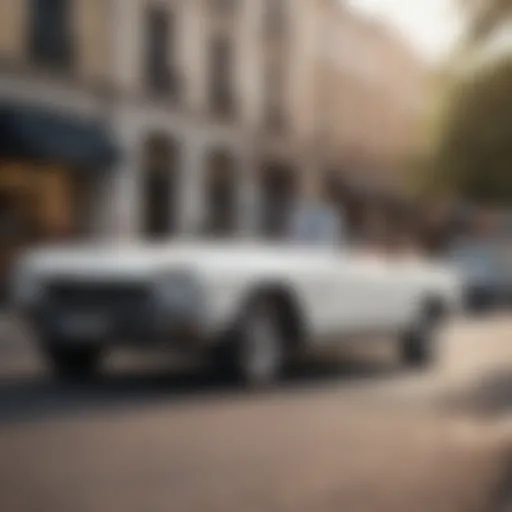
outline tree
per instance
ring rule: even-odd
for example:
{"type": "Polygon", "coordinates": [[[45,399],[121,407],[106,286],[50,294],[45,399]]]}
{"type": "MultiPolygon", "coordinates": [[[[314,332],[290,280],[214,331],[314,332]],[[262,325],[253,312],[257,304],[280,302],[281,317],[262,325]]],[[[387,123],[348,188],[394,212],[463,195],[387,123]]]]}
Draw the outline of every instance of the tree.
{"type": "Polygon", "coordinates": [[[438,140],[434,149],[433,169],[429,177],[430,184],[468,199],[486,203],[512,204],[512,98],[510,94],[512,90],[512,59],[508,58],[488,67],[482,69],[476,74],[463,77],[450,93],[450,100],[444,112],[438,140]]]}
{"type": "Polygon", "coordinates": [[[467,34],[467,41],[470,45],[482,43],[489,38],[504,24],[512,20],[512,0],[459,0],[459,4],[461,9],[468,19],[469,24],[467,34]]]}

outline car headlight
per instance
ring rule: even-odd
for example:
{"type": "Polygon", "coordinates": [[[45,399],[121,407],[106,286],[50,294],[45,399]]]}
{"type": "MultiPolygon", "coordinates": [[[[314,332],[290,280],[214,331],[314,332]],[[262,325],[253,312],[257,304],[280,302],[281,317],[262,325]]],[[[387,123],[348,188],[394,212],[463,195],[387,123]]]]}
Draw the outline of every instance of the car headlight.
{"type": "Polygon", "coordinates": [[[202,288],[197,278],[189,272],[177,272],[158,276],[156,286],[157,295],[160,301],[166,306],[179,309],[186,308],[187,310],[199,308],[203,301],[203,293],[202,288]]]}
{"type": "Polygon", "coordinates": [[[22,267],[16,270],[13,274],[10,286],[10,294],[14,303],[21,306],[29,305],[40,299],[43,293],[43,287],[40,279],[32,272],[26,268],[22,267]]]}

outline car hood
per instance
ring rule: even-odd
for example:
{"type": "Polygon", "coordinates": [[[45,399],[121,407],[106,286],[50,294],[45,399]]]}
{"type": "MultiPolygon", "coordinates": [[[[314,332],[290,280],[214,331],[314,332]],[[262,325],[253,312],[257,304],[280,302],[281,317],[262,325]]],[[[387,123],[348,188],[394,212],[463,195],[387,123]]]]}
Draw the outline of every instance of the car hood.
{"type": "MultiPolygon", "coordinates": [[[[269,243],[254,241],[178,241],[159,244],[134,243],[109,243],[47,248],[29,253],[20,260],[16,274],[21,273],[43,278],[66,277],[90,279],[95,278],[134,280],[152,278],[177,270],[196,272],[212,279],[226,279],[230,276],[265,276],[270,278],[274,273],[280,277],[312,274],[327,271],[334,265],[353,264],[358,261],[379,264],[386,261],[380,258],[331,247],[312,247],[282,243],[269,243]]],[[[444,281],[451,273],[440,265],[422,260],[411,260],[408,264],[396,259],[400,267],[395,267],[393,259],[390,271],[396,273],[400,268],[400,274],[409,279],[430,282],[444,281]]]]}
{"type": "Polygon", "coordinates": [[[179,241],[162,244],[117,243],[46,248],[35,251],[24,256],[20,262],[20,267],[38,275],[68,275],[88,277],[95,276],[103,276],[144,277],[159,271],[180,268],[215,271],[223,269],[233,271],[239,268],[278,268],[304,264],[318,258],[327,257],[333,253],[325,248],[300,248],[284,244],[259,243],[255,242],[196,242],[179,241]]]}

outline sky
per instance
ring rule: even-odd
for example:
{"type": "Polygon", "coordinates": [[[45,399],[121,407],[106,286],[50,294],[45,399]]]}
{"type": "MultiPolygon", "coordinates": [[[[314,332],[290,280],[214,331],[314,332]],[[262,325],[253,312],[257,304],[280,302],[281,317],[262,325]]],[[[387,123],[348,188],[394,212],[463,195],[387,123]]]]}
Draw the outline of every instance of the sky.
{"type": "Polygon", "coordinates": [[[420,54],[430,61],[440,60],[452,47],[460,33],[462,24],[456,13],[452,0],[349,0],[350,5],[391,22],[397,26],[420,54]]]}

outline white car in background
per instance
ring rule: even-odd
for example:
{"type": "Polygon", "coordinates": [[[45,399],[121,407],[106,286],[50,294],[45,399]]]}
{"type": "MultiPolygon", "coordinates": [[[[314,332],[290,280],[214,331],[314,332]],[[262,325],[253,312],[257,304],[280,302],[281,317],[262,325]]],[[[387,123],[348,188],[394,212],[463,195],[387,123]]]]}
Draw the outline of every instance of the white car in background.
{"type": "Polygon", "coordinates": [[[432,361],[436,328],[445,314],[460,306],[461,288],[457,276],[443,266],[411,257],[383,257],[326,245],[313,247],[245,242],[198,242],[182,240],[158,245],[132,244],[110,244],[53,248],[27,254],[19,263],[13,276],[14,299],[35,332],[41,348],[59,374],[69,376],[86,376],[95,370],[104,352],[118,345],[135,345],[140,348],[166,347],[208,357],[250,385],[265,385],[277,379],[288,362],[296,355],[359,340],[369,335],[382,334],[398,342],[403,360],[410,365],[423,365],[432,361]]]}
{"type": "Polygon", "coordinates": [[[469,310],[484,310],[505,305],[512,304],[512,238],[494,238],[478,239],[466,238],[454,242],[447,255],[450,263],[458,272],[463,280],[465,291],[465,304],[469,310]]]}

